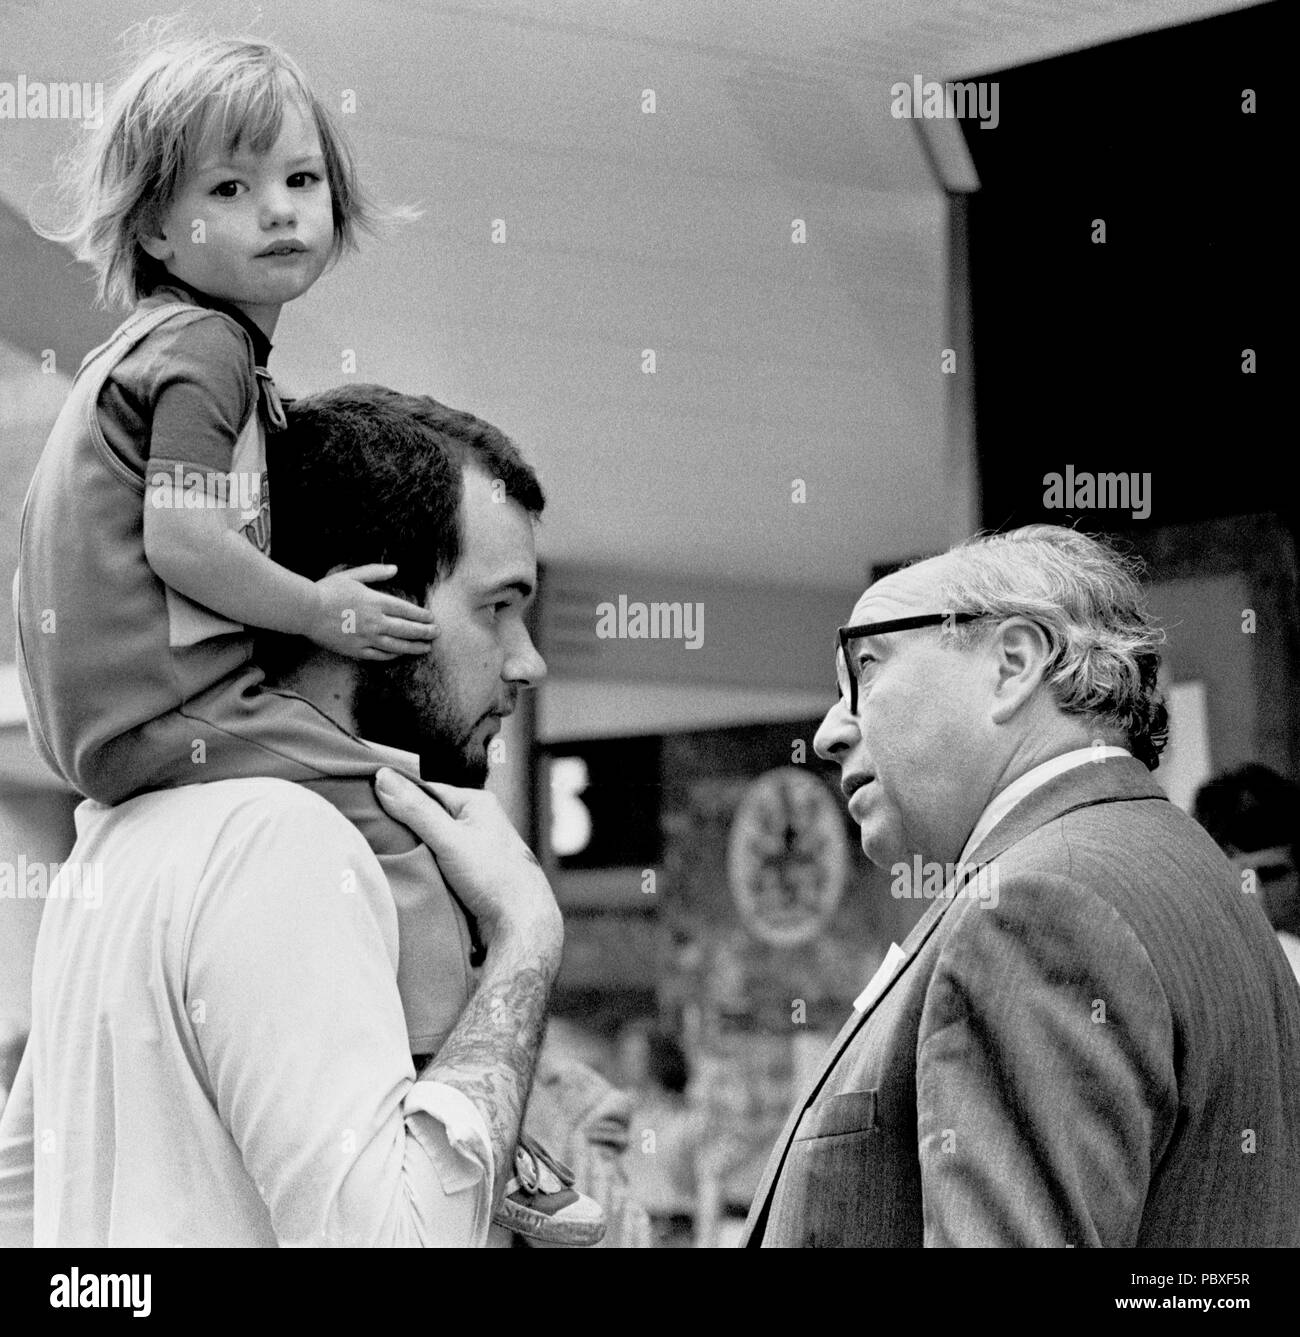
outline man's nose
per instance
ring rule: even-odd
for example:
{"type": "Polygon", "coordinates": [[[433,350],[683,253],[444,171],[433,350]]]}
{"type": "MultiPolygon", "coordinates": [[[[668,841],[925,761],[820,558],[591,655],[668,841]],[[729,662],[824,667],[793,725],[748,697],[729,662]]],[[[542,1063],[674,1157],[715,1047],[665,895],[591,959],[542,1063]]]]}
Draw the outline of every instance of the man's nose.
{"type": "Polygon", "coordinates": [[[507,681],[534,688],[546,679],[547,673],[547,665],[535,646],[529,634],[525,631],[522,636],[522,641],[512,653],[507,662],[505,671],[503,675],[507,681]]]}
{"type": "Polygon", "coordinates": [[[827,761],[838,761],[860,737],[857,724],[842,700],[837,700],[828,711],[813,739],[814,750],[818,757],[827,761]]]}

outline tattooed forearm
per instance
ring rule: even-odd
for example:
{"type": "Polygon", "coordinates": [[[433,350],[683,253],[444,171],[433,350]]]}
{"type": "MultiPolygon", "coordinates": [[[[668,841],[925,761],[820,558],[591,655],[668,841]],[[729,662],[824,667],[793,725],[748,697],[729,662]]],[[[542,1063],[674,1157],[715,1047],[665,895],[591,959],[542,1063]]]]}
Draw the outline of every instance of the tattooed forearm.
{"type": "Polygon", "coordinates": [[[444,1046],[421,1075],[421,1079],[446,1083],[460,1090],[476,1104],[488,1125],[493,1150],[498,1198],[512,1169],[513,1153],[543,1034],[551,974],[538,969],[535,957],[503,951],[498,962],[490,955],[480,985],[444,1046]]]}

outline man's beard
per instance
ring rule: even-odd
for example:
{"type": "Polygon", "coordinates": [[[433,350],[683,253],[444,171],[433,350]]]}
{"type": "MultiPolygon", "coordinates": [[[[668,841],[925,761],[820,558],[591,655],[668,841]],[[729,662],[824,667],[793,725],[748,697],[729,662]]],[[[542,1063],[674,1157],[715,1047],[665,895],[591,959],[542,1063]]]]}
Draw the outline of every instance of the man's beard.
{"type": "Polygon", "coordinates": [[[434,650],[423,656],[406,656],[384,663],[361,663],[356,688],[353,709],[358,733],[366,740],[419,754],[421,778],[463,787],[483,788],[489,772],[486,748],[472,740],[480,719],[466,726],[457,714],[434,650]]]}

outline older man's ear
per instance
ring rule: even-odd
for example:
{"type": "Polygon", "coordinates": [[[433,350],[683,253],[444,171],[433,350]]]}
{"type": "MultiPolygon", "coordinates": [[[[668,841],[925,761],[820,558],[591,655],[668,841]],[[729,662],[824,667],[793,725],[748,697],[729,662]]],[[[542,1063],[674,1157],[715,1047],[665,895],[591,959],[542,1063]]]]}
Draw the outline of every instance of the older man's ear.
{"type": "Polygon", "coordinates": [[[1013,617],[1005,620],[994,631],[989,646],[996,678],[993,707],[990,714],[991,722],[1004,725],[1030,700],[1041,683],[1051,654],[1051,645],[1043,628],[1027,618],[1013,617]]]}

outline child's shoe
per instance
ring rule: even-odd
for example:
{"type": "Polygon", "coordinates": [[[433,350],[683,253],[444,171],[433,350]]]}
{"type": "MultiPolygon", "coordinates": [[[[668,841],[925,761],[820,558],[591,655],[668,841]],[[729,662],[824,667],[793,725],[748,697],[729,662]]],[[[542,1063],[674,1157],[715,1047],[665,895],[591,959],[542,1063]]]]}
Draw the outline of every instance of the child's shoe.
{"type": "Polygon", "coordinates": [[[514,1174],[508,1182],[505,1197],[493,1218],[494,1223],[524,1237],[533,1247],[591,1247],[604,1237],[606,1226],[603,1210],[596,1201],[574,1189],[575,1176],[570,1168],[521,1131],[515,1153],[514,1174]]]}

